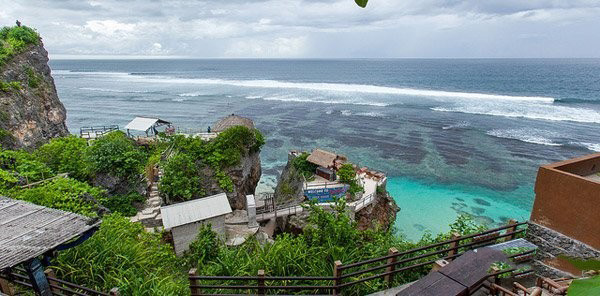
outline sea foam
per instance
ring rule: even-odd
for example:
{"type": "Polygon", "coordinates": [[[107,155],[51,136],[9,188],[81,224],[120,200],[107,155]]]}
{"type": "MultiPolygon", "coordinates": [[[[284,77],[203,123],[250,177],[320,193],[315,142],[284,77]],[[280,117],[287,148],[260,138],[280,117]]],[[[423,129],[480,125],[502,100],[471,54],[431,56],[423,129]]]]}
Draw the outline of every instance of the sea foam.
{"type": "Polygon", "coordinates": [[[543,145],[550,146],[562,146],[562,145],[553,141],[548,137],[557,137],[557,134],[549,131],[540,130],[536,129],[528,129],[524,128],[522,129],[496,129],[486,132],[488,135],[500,138],[518,140],[523,142],[543,145]]]}

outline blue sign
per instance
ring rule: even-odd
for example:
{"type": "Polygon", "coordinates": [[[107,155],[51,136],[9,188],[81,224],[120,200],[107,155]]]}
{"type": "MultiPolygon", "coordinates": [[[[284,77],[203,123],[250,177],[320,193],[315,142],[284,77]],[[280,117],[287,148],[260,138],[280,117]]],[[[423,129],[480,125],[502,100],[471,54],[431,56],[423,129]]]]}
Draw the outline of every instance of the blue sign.
{"type": "Polygon", "coordinates": [[[310,200],[317,200],[318,203],[334,201],[334,198],[344,198],[348,189],[349,189],[349,185],[343,185],[345,186],[330,188],[326,188],[310,189],[304,190],[304,195],[310,200]]]}

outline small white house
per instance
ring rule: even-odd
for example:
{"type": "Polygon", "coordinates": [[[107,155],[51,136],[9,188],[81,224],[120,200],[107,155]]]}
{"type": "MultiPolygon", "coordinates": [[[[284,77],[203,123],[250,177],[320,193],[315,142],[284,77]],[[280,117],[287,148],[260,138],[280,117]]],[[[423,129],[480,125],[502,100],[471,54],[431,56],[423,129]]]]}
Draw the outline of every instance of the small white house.
{"type": "Polygon", "coordinates": [[[225,237],[225,216],[232,212],[229,202],[225,193],[219,194],[189,201],[161,207],[161,214],[165,230],[170,230],[173,238],[174,248],[177,255],[182,255],[189,247],[190,243],[194,241],[198,234],[200,227],[205,224],[211,224],[213,230],[218,234],[225,237]]]}

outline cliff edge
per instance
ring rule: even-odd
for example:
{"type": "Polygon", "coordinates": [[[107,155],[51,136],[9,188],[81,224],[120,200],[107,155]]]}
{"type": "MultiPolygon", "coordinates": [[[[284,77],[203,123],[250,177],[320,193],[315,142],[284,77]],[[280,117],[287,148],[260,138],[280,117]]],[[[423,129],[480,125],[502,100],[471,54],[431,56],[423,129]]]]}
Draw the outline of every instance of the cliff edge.
{"type": "MultiPolygon", "coordinates": [[[[65,122],[67,112],[58,97],[48,62],[48,54],[40,40],[34,44],[26,45],[17,53],[10,55],[4,55],[5,60],[0,65],[0,143],[3,147],[12,149],[25,148],[35,148],[46,142],[51,138],[69,135],[65,122]]],[[[6,51],[9,46],[7,42],[0,39],[2,50],[6,51]]]]}

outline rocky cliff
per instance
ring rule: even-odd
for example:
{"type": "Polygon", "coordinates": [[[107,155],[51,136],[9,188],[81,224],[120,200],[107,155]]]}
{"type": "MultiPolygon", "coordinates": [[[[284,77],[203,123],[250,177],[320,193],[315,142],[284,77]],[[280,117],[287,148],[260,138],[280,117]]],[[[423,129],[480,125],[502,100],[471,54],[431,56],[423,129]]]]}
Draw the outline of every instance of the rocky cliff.
{"type": "MultiPolygon", "coordinates": [[[[233,180],[233,192],[226,192],[232,209],[246,210],[246,195],[254,194],[262,173],[261,168],[260,151],[249,153],[243,157],[238,165],[226,168],[223,172],[233,180]]],[[[218,179],[215,175],[215,171],[205,164],[199,164],[202,165],[200,182],[206,196],[222,193],[223,189],[219,186],[218,179]]]]}
{"type": "Polygon", "coordinates": [[[68,135],[68,131],[65,123],[66,111],[58,97],[48,62],[48,54],[40,41],[38,45],[31,45],[22,52],[16,55],[0,68],[0,82],[7,86],[0,90],[0,130],[2,134],[0,141],[5,148],[31,148],[36,147],[46,142],[51,138],[68,135]]]}

